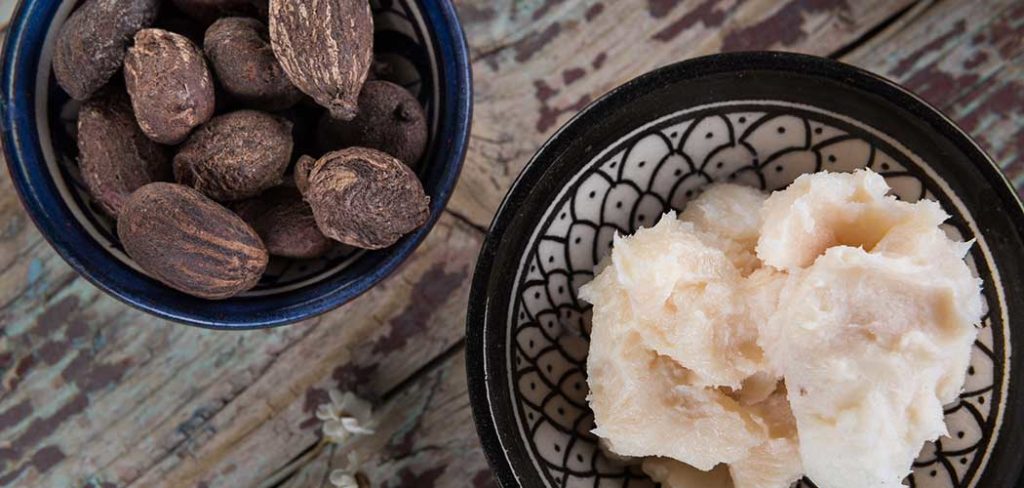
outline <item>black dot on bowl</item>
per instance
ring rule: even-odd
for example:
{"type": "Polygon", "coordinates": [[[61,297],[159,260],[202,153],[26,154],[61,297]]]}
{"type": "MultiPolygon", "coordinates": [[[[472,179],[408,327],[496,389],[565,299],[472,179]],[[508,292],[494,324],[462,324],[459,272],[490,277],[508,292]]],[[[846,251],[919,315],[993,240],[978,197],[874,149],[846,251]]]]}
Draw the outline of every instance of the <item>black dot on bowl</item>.
{"type": "Polygon", "coordinates": [[[646,163],[645,161],[641,161],[640,163],[639,161],[638,167],[642,168],[644,167],[646,163]]]}
{"type": "Polygon", "coordinates": [[[978,402],[981,406],[982,405],[985,403],[985,396],[984,398],[983,396],[978,398],[978,402]]]}
{"type": "Polygon", "coordinates": [[[563,213],[560,215],[560,219],[564,220],[566,217],[566,213],[563,213]]]}
{"type": "Polygon", "coordinates": [[[523,312],[521,312],[520,317],[520,319],[525,319],[525,313],[523,312]]]}
{"type": "Polygon", "coordinates": [[[822,134],[823,130],[823,128],[822,127],[818,127],[814,129],[815,134],[822,134]]]}
{"type": "Polygon", "coordinates": [[[783,167],[780,165],[779,165],[775,167],[775,171],[777,172],[781,172],[783,171],[783,167]]]}
{"type": "Polygon", "coordinates": [[[535,265],[531,265],[530,271],[532,272],[536,270],[536,266],[535,265]]]}
{"type": "Polygon", "coordinates": [[[528,414],[528,419],[532,421],[534,419],[534,415],[532,412],[528,414]]]}
{"type": "Polygon", "coordinates": [[[674,176],[681,176],[682,172],[682,169],[676,169],[674,172],[674,176]]]}
{"type": "Polygon", "coordinates": [[[724,162],[720,161],[716,163],[716,168],[722,168],[724,166],[724,162]]]}
{"type": "Polygon", "coordinates": [[[645,216],[643,215],[639,215],[638,217],[638,221],[640,222],[644,222],[645,220],[645,216]]]}
{"type": "Polygon", "coordinates": [[[616,203],[616,208],[621,208],[622,206],[622,202],[620,201],[616,203]]]}
{"type": "Polygon", "coordinates": [[[581,383],[577,381],[573,384],[574,390],[578,390],[577,391],[581,389],[581,383]]]}
{"type": "Polygon", "coordinates": [[[960,439],[963,439],[965,435],[966,434],[962,431],[961,431],[957,433],[957,437],[960,439]]]}
{"type": "Polygon", "coordinates": [[[890,169],[890,165],[887,163],[882,163],[881,165],[881,169],[885,171],[889,170],[890,169]]]}
{"type": "Polygon", "coordinates": [[[693,195],[693,191],[691,190],[687,190],[685,193],[685,197],[689,198],[693,195]]]}
{"type": "Polygon", "coordinates": [[[937,471],[935,470],[933,470],[929,473],[931,477],[936,477],[937,475],[937,471]]]}
{"type": "Polygon", "coordinates": [[[973,366],[969,366],[968,371],[968,375],[974,375],[975,373],[975,369],[973,366]]]}
{"type": "Polygon", "coordinates": [[[549,263],[553,263],[554,261],[554,256],[549,256],[548,261],[549,263]]]}
{"type": "Polygon", "coordinates": [[[613,169],[617,166],[617,162],[613,162],[608,166],[612,169],[613,169]]]}
{"type": "Polygon", "coordinates": [[[588,198],[595,198],[596,194],[596,192],[595,191],[591,191],[588,196],[590,197],[588,198]]]}
{"type": "Polygon", "coordinates": [[[551,373],[553,368],[552,367],[549,363],[546,368],[547,372],[551,373]]]}
{"type": "Polygon", "coordinates": [[[564,292],[564,286],[559,286],[558,289],[558,293],[560,294],[564,292]]]}
{"type": "MultiPolygon", "coordinates": [[[[549,329],[553,329],[555,322],[552,320],[547,323],[547,326],[549,329]]],[[[550,371],[550,367],[549,365],[549,369],[550,371]]]]}
{"type": "Polygon", "coordinates": [[[581,239],[580,237],[576,237],[574,241],[575,244],[577,244],[581,243],[581,239]]]}
{"type": "Polygon", "coordinates": [[[560,445],[556,444],[554,445],[554,449],[556,452],[560,452],[561,450],[561,449],[560,445]]]}
{"type": "Polygon", "coordinates": [[[713,133],[711,132],[707,132],[705,136],[706,139],[711,139],[713,137],[713,133]]]}
{"type": "Polygon", "coordinates": [[[581,463],[585,462],[584,461],[584,459],[582,455],[581,454],[577,454],[576,457],[577,461],[581,463]]]}
{"type": "Polygon", "coordinates": [[[530,386],[531,391],[535,390],[536,388],[536,386],[534,382],[532,382],[531,381],[530,386]]]}
{"type": "Polygon", "coordinates": [[[540,298],[540,294],[541,293],[537,292],[536,291],[534,295],[535,299],[539,299],[540,298]]]}
{"type": "Polygon", "coordinates": [[[965,457],[960,459],[960,463],[963,465],[966,465],[968,463],[968,459],[965,457]]]}
{"type": "Polygon", "coordinates": [[[528,343],[528,347],[532,349],[534,346],[534,342],[531,338],[528,343]]]}
{"type": "Polygon", "coordinates": [[[752,165],[757,166],[759,163],[759,159],[755,158],[754,158],[751,163],[752,165]]]}
{"type": "Polygon", "coordinates": [[[738,120],[740,124],[746,123],[746,117],[741,116],[738,120]]]}
{"type": "Polygon", "coordinates": [[[828,158],[827,158],[830,163],[835,163],[837,159],[835,155],[829,155],[828,158]]]}
{"type": "Polygon", "coordinates": [[[558,407],[557,409],[557,413],[561,416],[564,416],[565,413],[563,408],[562,407],[558,407]]]}
{"type": "Polygon", "coordinates": [[[780,134],[784,134],[786,131],[785,127],[781,127],[781,126],[777,128],[777,132],[780,134]]]}
{"type": "Polygon", "coordinates": [[[676,138],[678,135],[678,133],[676,132],[672,132],[670,135],[671,138],[676,138]]]}

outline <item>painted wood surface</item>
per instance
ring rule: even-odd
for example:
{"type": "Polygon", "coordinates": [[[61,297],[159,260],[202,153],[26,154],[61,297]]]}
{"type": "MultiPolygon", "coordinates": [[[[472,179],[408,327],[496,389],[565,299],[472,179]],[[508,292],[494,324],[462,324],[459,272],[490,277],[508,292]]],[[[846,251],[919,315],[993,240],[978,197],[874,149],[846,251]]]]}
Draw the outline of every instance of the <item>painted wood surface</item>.
{"type": "Polygon", "coordinates": [[[1019,189],[1024,184],[1024,4],[1016,0],[956,1],[816,0],[639,0],[617,1],[551,0],[458,0],[458,6],[472,49],[476,106],[469,158],[449,210],[424,244],[399,271],[357,301],[313,321],[269,331],[223,333],[192,329],[148,317],[106,296],[73,273],[41,238],[17,201],[5,171],[0,182],[0,487],[222,487],[279,486],[298,488],[325,486],[329,470],[346,465],[353,450],[362,459],[361,470],[375,487],[495,486],[476,438],[467,397],[462,343],[468,286],[482,234],[505,191],[539,145],[579,108],[609,89],[652,68],[697,55],[727,50],[780,49],[834,56],[900,81],[952,116],[998,160],[1019,189]],[[324,445],[313,413],[331,387],[355,391],[376,403],[377,433],[342,449],[324,445]]]}

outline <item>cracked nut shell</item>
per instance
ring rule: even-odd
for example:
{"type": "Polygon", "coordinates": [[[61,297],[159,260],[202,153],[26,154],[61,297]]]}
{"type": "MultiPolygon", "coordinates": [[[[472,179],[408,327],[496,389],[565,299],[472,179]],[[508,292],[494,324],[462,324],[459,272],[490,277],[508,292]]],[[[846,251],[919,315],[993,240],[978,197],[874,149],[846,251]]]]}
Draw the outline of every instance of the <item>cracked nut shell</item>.
{"type": "Polygon", "coordinates": [[[184,140],[192,129],[205,122],[213,115],[215,102],[214,88],[210,74],[200,50],[187,38],[182,35],[159,29],[144,29],[135,34],[135,45],[128,50],[124,67],[126,84],[137,120],[144,133],[155,141],[165,144],[176,144],[184,140]]]}
{"type": "Polygon", "coordinates": [[[53,69],[57,83],[75,100],[86,100],[106,84],[122,66],[128,45],[138,30],[151,25],[155,21],[159,8],[159,0],[87,0],[78,9],[74,11],[60,29],[56,42],[53,60],[53,69]]]}
{"type": "Polygon", "coordinates": [[[144,135],[135,120],[127,95],[119,90],[107,89],[83,104],[79,112],[77,145],[79,152],[79,165],[84,182],[90,194],[99,207],[110,216],[117,218],[123,204],[133,191],[146,184],[156,181],[166,181],[171,179],[170,155],[168,149],[152,141],[144,135]]]}
{"type": "Polygon", "coordinates": [[[319,145],[323,151],[355,146],[377,149],[387,153],[412,166],[419,161],[426,147],[428,136],[426,116],[418,100],[402,86],[386,81],[376,80],[366,82],[358,98],[358,114],[350,121],[338,120],[325,113],[321,118],[318,129],[319,145]]]}
{"type": "Polygon", "coordinates": [[[349,120],[356,115],[358,94],[367,76],[372,59],[373,35],[373,20],[369,4],[366,0],[271,0],[268,25],[274,53],[294,85],[327,109],[336,119],[349,120]]]}
{"type": "Polygon", "coordinates": [[[308,179],[309,173],[316,161],[317,160],[307,155],[304,155],[299,157],[295,165],[293,178],[296,189],[303,195],[306,193],[308,186],[308,179]]]}
{"type": "Polygon", "coordinates": [[[118,235],[128,255],[149,275],[170,287],[191,295],[208,299],[225,299],[251,288],[257,284],[269,260],[267,251],[255,231],[234,213],[190,188],[176,184],[159,182],[146,185],[134,192],[124,205],[117,227],[118,235]]]}
{"type": "Polygon", "coordinates": [[[317,226],[312,210],[295,188],[287,186],[279,186],[269,190],[254,198],[240,202],[235,207],[236,213],[256,231],[271,255],[300,259],[308,259],[322,256],[336,244],[324,236],[317,226]]]}
{"type": "Polygon", "coordinates": [[[194,188],[209,197],[219,201],[233,201],[252,197],[280,183],[289,164],[292,150],[291,123],[279,117],[253,110],[241,110],[215,117],[194,132],[174,157],[173,166],[176,181],[194,188]]]}
{"type": "Polygon", "coordinates": [[[225,17],[214,22],[205,33],[204,49],[211,67],[225,92],[244,105],[270,111],[282,110],[292,106],[302,97],[302,93],[293,85],[277,60],[269,43],[268,33],[264,24],[255,19],[243,17],[225,17]]]}
{"type": "Polygon", "coordinates": [[[380,249],[394,244],[399,238],[423,225],[429,217],[429,199],[417,177],[407,165],[383,152],[366,148],[350,148],[326,154],[314,163],[307,176],[308,186],[303,196],[310,205],[319,228],[326,236],[351,246],[368,249],[380,249]]]}

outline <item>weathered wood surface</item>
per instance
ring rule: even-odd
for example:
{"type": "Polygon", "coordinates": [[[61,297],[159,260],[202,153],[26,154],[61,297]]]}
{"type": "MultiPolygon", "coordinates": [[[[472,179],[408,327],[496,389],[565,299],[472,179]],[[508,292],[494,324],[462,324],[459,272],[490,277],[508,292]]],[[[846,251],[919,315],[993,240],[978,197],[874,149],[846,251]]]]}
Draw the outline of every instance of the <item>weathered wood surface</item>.
{"type": "Polygon", "coordinates": [[[0,486],[181,487],[248,487],[276,480],[290,488],[322,487],[331,468],[345,466],[349,449],[363,457],[362,470],[376,486],[494,486],[476,439],[469,408],[461,343],[469,281],[482,232],[508,186],[538,146],[578,108],[614,86],[649,69],[684,58],[724,50],[775,48],[826,55],[841,53],[846,60],[901,81],[944,110],[976,136],[1021,188],[1024,179],[1024,75],[1024,4],[1015,0],[921,2],[872,0],[707,0],[585,1],[457,0],[473,48],[476,110],[469,157],[450,210],[420,250],[396,274],[356,301],[319,319],[272,331],[221,333],[191,329],[150,318],[107,297],[73,273],[45,243],[21,209],[4,171],[0,182],[0,486]],[[320,435],[313,412],[331,386],[354,390],[377,403],[378,432],[346,448],[317,448],[320,435]]]}

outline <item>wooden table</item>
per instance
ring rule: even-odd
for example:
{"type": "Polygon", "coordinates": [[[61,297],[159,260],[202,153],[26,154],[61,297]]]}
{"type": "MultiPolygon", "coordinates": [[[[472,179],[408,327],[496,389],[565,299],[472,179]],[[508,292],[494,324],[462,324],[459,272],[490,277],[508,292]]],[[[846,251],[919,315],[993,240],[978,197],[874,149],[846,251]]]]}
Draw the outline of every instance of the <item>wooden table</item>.
{"type": "Polygon", "coordinates": [[[600,94],[648,70],[677,60],[720,51],[779,49],[834,57],[898,80],[947,113],[970,132],[1001,165],[1018,188],[1024,187],[1024,7],[1020,0],[955,1],[869,0],[461,0],[457,1],[472,49],[475,84],[475,112],[469,156],[448,210],[425,243],[399,271],[359,299],[320,318],[284,328],[244,333],[211,332],[157,320],[115,301],[76,275],[47,245],[23,211],[5,171],[0,178],[0,487],[320,487],[333,467],[344,465],[351,450],[363,457],[362,471],[376,487],[495,486],[474,431],[466,389],[463,336],[465,310],[475,257],[493,213],[509,185],[539,145],[565,120],[600,94]],[[355,391],[374,402],[378,432],[343,448],[324,446],[314,411],[331,387],[355,391]]]}

